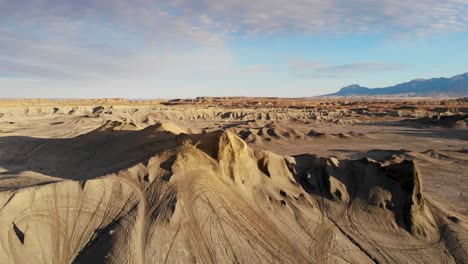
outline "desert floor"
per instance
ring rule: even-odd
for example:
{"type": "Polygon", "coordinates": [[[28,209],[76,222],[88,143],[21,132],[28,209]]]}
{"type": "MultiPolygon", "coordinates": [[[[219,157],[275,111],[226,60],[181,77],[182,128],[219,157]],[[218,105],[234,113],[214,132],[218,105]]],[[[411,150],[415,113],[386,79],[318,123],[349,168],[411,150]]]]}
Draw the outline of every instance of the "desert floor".
{"type": "Polygon", "coordinates": [[[413,98],[389,99],[343,98],[339,99],[221,98],[202,98],[195,99],[139,101],[116,99],[82,100],[0,100],[0,263],[87,263],[430,263],[468,263],[468,99],[433,99],[413,98]]]}

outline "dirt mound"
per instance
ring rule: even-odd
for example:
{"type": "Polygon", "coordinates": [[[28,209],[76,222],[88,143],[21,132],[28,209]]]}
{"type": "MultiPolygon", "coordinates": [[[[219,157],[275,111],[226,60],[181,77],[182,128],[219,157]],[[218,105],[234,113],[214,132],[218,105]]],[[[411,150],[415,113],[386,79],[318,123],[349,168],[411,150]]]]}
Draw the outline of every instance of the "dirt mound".
{"type": "Polygon", "coordinates": [[[115,121],[108,120],[106,123],[95,130],[96,132],[113,131],[129,131],[142,129],[140,127],[133,123],[129,123],[117,121],[115,121]]]}
{"type": "Polygon", "coordinates": [[[283,140],[291,140],[302,139],[302,136],[296,130],[292,128],[287,126],[283,126],[272,123],[262,124],[258,122],[250,122],[246,125],[241,125],[234,127],[230,130],[238,135],[245,141],[248,143],[256,143],[283,140]]]}
{"type": "Polygon", "coordinates": [[[416,123],[426,126],[435,126],[449,128],[466,128],[468,124],[468,115],[464,114],[451,114],[449,115],[437,115],[430,117],[426,117],[413,120],[406,120],[407,122],[416,123]]]}
{"type": "Polygon", "coordinates": [[[437,116],[432,118],[429,122],[431,125],[436,125],[446,127],[466,128],[468,123],[468,115],[456,114],[453,115],[439,116],[437,116]]]}
{"type": "MultiPolygon", "coordinates": [[[[339,161],[333,158],[327,159],[309,155],[297,156],[293,169],[297,171],[297,179],[306,189],[310,193],[316,196],[321,196],[346,204],[344,208],[348,211],[351,204],[360,203],[361,207],[373,210],[379,208],[390,211],[393,216],[394,220],[386,219],[381,221],[387,223],[392,222],[418,236],[430,239],[436,239],[438,228],[430,209],[425,205],[420,174],[413,161],[405,160],[400,163],[387,165],[368,159],[364,159],[352,161],[347,160],[339,161]],[[316,178],[309,178],[310,172],[320,172],[316,178]]],[[[374,215],[383,215],[381,212],[374,215]]]]}
{"type": "Polygon", "coordinates": [[[55,177],[79,180],[89,179],[126,168],[147,158],[177,145],[178,134],[183,130],[172,124],[168,123],[160,123],[141,129],[134,124],[108,120],[105,124],[92,131],[73,138],[43,140],[45,139],[30,139],[31,147],[20,150],[12,157],[7,165],[10,170],[16,171],[31,170],[55,177]]]}
{"type": "Polygon", "coordinates": [[[364,137],[364,134],[358,133],[351,131],[347,133],[335,133],[337,134],[331,133],[327,133],[319,132],[314,130],[310,130],[306,135],[306,136],[319,139],[331,139],[335,138],[342,139],[346,139],[360,137],[364,137]]]}
{"type": "Polygon", "coordinates": [[[424,154],[432,158],[442,160],[453,160],[454,158],[447,154],[442,151],[438,150],[430,149],[421,153],[424,154]]]}
{"type": "Polygon", "coordinates": [[[185,133],[187,132],[173,123],[169,122],[157,122],[153,125],[149,126],[146,128],[145,127],[145,131],[162,132],[168,132],[174,134],[178,134],[185,133]]]}

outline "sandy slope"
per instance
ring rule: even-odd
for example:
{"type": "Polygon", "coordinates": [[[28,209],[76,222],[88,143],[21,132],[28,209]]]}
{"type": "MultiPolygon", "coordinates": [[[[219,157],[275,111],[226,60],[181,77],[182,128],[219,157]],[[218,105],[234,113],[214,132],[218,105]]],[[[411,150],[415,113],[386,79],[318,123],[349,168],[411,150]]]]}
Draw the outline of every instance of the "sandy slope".
{"type": "Polygon", "coordinates": [[[101,106],[66,103],[52,107],[40,105],[35,108],[6,104],[0,111],[0,228],[0,261],[6,263],[63,263],[379,263],[468,263],[467,173],[468,163],[466,129],[460,125],[467,120],[453,115],[431,118],[435,111],[421,107],[423,116],[394,118],[373,116],[356,112],[332,114],[339,105],[329,106],[327,115],[318,115],[319,110],[291,109],[248,109],[198,108],[147,105],[135,106],[115,103],[101,106]]]}

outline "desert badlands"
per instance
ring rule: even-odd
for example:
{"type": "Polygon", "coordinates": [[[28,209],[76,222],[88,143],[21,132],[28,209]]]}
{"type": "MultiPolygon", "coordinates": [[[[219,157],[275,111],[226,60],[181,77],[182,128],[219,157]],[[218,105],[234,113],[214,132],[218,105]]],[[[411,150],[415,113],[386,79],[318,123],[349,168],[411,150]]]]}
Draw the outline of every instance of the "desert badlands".
{"type": "Polygon", "coordinates": [[[468,263],[468,99],[339,99],[220,98],[141,101],[128,101],[123,99],[77,100],[0,100],[0,263],[321,263],[468,263]]]}

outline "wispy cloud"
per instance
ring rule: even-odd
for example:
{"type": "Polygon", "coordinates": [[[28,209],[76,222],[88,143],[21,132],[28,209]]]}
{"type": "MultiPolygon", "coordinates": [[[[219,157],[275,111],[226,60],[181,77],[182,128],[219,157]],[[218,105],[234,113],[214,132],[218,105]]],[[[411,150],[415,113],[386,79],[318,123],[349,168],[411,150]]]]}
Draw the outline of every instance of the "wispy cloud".
{"type": "Polygon", "coordinates": [[[405,1],[385,0],[378,1],[372,0],[336,0],[322,1],[298,0],[285,2],[281,0],[268,0],[246,1],[221,0],[215,1],[206,0],[190,1],[179,0],[175,2],[174,7],[184,10],[191,16],[195,17],[201,13],[220,23],[225,29],[242,32],[254,33],[276,32],[280,31],[287,32],[318,33],[336,33],[347,32],[354,33],[377,32],[388,32],[414,34],[422,34],[451,31],[467,30],[466,15],[468,11],[468,2],[461,0],[446,0],[442,1],[434,0],[405,1]]]}
{"type": "Polygon", "coordinates": [[[318,61],[308,61],[301,59],[295,59],[290,62],[289,67],[293,74],[301,78],[337,78],[350,77],[356,74],[363,73],[376,73],[388,71],[395,71],[405,69],[407,65],[398,63],[378,62],[357,62],[345,64],[333,65],[318,61]]]}
{"type": "Polygon", "coordinates": [[[137,34],[144,34],[150,39],[161,41],[165,39],[184,38],[205,44],[219,45],[232,32],[253,34],[258,33],[293,32],[309,34],[326,32],[331,33],[397,32],[412,34],[423,34],[439,32],[468,30],[467,14],[468,10],[468,2],[464,0],[421,0],[417,1],[373,0],[330,0],[326,1],[312,0],[293,0],[286,2],[282,0],[258,0],[254,1],[238,0],[176,0],[172,1],[150,0],[128,0],[102,1],[98,0],[68,1],[47,0],[39,1],[15,0],[0,1],[0,22],[45,29],[62,33],[72,29],[73,34],[93,24],[106,24],[122,31],[137,34]]]}

